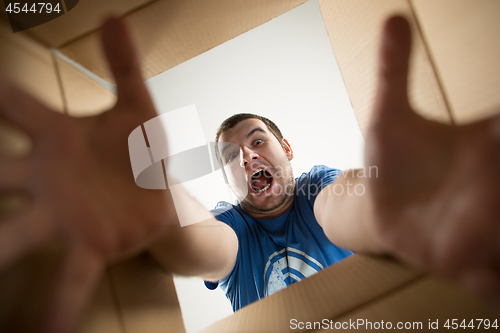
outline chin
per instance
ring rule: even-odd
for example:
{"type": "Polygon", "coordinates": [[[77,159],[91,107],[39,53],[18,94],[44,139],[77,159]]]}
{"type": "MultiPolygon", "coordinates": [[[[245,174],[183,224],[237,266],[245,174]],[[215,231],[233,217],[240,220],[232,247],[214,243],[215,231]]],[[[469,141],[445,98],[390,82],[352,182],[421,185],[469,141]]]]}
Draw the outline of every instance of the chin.
{"type": "Polygon", "coordinates": [[[252,200],[248,200],[248,196],[244,201],[240,201],[240,205],[244,208],[253,212],[266,213],[272,213],[282,208],[291,200],[292,196],[288,196],[284,194],[278,197],[276,196],[269,196],[265,198],[260,202],[256,202],[252,200]]]}

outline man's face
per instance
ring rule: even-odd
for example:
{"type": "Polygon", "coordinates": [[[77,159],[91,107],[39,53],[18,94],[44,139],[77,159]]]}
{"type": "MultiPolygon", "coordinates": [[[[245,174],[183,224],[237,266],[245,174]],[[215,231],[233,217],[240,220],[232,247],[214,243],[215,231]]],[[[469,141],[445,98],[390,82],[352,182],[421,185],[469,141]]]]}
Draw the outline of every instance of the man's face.
{"type": "Polygon", "coordinates": [[[295,182],[290,164],[293,154],[291,148],[286,140],[280,143],[263,122],[257,119],[252,118],[241,121],[233,128],[222,133],[220,137],[218,146],[224,169],[230,187],[237,197],[242,208],[253,216],[259,218],[273,218],[276,213],[280,213],[291,205],[293,197],[295,182]]]}

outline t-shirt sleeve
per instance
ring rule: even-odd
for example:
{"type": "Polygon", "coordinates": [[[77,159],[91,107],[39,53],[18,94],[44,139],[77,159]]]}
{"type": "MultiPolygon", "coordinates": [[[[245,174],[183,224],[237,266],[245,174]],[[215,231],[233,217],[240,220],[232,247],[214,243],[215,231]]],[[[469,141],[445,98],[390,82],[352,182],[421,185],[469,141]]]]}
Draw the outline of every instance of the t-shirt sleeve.
{"type": "Polygon", "coordinates": [[[327,186],[333,183],[336,179],[342,172],[342,171],[338,169],[332,168],[322,165],[316,165],[311,169],[310,174],[310,184],[317,184],[320,191],[327,186]]]}
{"type": "Polygon", "coordinates": [[[237,225],[236,225],[234,216],[231,212],[231,211],[233,207],[234,206],[229,203],[222,201],[218,203],[214,209],[210,210],[210,212],[217,220],[222,222],[228,225],[229,226],[237,233],[237,225]]]}
{"type": "Polygon", "coordinates": [[[309,189],[308,194],[311,200],[310,202],[313,204],[317,196],[324,188],[333,183],[342,172],[342,171],[338,169],[332,168],[322,165],[315,165],[309,173],[309,178],[308,185],[309,189]]]}

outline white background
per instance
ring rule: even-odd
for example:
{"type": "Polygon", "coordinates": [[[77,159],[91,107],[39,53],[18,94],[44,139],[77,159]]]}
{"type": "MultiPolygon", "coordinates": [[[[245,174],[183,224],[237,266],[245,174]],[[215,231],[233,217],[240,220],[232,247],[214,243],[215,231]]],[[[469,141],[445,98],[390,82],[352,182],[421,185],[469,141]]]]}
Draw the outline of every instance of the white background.
{"type": "MultiPolygon", "coordinates": [[[[159,113],[163,113],[194,104],[196,107],[206,141],[214,141],[216,130],[222,121],[233,114],[243,112],[255,113],[269,118],[277,124],[291,145],[295,155],[292,165],[295,176],[308,171],[313,165],[322,164],[342,169],[362,166],[362,153],[364,143],[345,89],[316,0],[312,0],[281,16],[147,81],[159,113]]],[[[221,290],[211,291],[205,288],[201,279],[174,277],[187,332],[194,332],[232,313],[230,304],[221,290]]],[[[212,189],[195,181],[183,185],[210,210],[219,200],[234,201],[223,187],[212,189]]],[[[169,144],[176,146],[176,138],[169,136],[169,144]]]]}

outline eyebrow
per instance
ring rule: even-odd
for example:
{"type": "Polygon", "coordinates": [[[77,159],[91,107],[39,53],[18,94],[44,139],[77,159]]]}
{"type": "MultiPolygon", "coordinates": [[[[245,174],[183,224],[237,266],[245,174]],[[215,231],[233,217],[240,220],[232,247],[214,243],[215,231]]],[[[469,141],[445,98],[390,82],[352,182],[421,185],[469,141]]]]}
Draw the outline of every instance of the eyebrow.
{"type": "Polygon", "coordinates": [[[258,127],[257,127],[253,129],[247,134],[246,139],[247,137],[247,139],[256,132],[259,131],[265,133],[266,133],[262,128],[258,127]]]}

